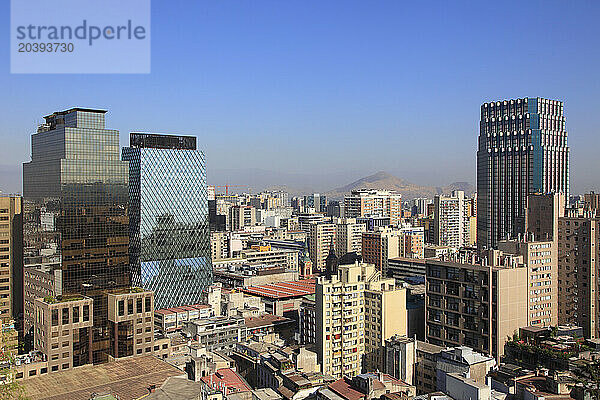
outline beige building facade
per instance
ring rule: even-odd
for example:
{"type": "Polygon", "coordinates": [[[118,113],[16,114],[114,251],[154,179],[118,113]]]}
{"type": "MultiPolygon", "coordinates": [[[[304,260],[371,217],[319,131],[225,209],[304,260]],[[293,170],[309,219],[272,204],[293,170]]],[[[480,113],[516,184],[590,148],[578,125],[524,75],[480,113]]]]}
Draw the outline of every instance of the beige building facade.
{"type": "Polygon", "coordinates": [[[358,263],[339,266],[337,275],[328,280],[323,277],[317,279],[315,300],[316,334],[316,346],[319,362],[322,366],[322,372],[338,378],[358,375],[363,369],[370,370],[383,369],[385,360],[384,351],[385,340],[395,335],[405,335],[407,330],[406,293],[404,288],[396,287],[394,278],[383,278],[373,264],[358,263]]]}

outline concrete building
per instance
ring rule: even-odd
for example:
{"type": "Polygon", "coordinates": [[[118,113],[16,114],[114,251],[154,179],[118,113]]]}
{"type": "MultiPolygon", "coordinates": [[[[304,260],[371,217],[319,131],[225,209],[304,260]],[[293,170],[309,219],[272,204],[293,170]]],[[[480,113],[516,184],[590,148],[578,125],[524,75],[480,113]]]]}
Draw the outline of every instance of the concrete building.
{"type": "Polygon", "coordinates": [[[600,258],[600,218],[596,217],[596,211],[585,211],[586,215],[581,217],[566,216],[558,219],[558,255],[559,303],[558,324],[573,324],[583,327],[585,338],[600,338],[600,317],[599,312],[600,296],[600,287],[598,277],[598,262],[600,258]]]}
{"type": "Polygon", "coordinates": [[[403,381],[381,372],[370,372],[357,375],[353,377],[344,377],[319,389],[316,393],[316,400],[372,400],[383,399],[387,400],[396,399],[412,399],[416,393],[415,387],[403,381]]]}
{"type": "Polygon", "coordinates": [[[362,250],[362,233],[366,231],[366,225],[361,223],[357,223],[355,219],[348,219],[344,218],[336,221],[336,238],[335,242],[336,254],[339,258],[348,253],[354,252],[360,255],[362,250]]]}
{"type": "Polygon", "coordinates": [[[316,271],[324,271],[326,266],[326,257],[330,254],[331,248],[335,250],[336,244],[336,225],[332,223],[316,223],[314,224],[310,224],[309,231],[309,253],[313,268],[316,271]]]}
{"type": "Polygon", "coordinates": [[[290,269],[283,265],[249,265],[243,264],[220,266],[214,270],[213,274],[215,282],[221,283],[225,286],[231,288],[241,288],[285,281],[298,280],[299,276],[298,269],[290,269]]]}
{"type": "Polygon", "coordinates": [[[563,193],[568,200],[569,192],[569,166],[570,152],[567,142],[567,135],[563,101],[539,98],[524,98],[484,103],[481,107],[481,114],[477,156],[477,244],[479,248],[495,248],[498,241],[516,237],[525,231],[524,223],[528,195],[532,193],[563,193]]]}
{"type": "Polygon", "coordinates": [[[108,319],[111,324],[111,356],[113,359],[121,357],[134,356],[153,354],[154,350],[154,292],[141,289],[124,289],[122,290],[108,294],[108,319]]]}
{"type": "Polygon", "coordinates": [[[53,372],[61,370],[65,370],[91,362],[92,354],[90,346],[93,322],[93,300],[88,297],[77,295],[65,297],[51,297],[44,299],[35,299],[35,306],[36,321],[34,331],[34,349],[44,353],[48,362],[48,371],[53,372]]]}
{"type": "Polygon", "coordinates": [[[384,278],[373,264],[357,263],[348,265],[339,265],[337,275],[328,280],[324,277],[319,277],[316,287],[316,349],[324,373],[337,377],[357,375],[362,369],[371,370],[382,369],[384,362],[383,347],[386,339],[397,334],[405,335],[407,330],[406,311],[406,289],[396,287],[394,279],[384,278]]]}
{"type": "Polygon", "coordinates": [[[256,225],[256,210],[254,207],[246,205],[235,205],[229,208],[228,221],[228,231],[237,231],[247,227],[256,225]]]}
{"type": "Polygon", "coordinates": [[[374,231],[362,233],[362,257],[364,262],[375,265],[378,270],[382,271],[384,275],[387,275],[388,265],[388,260],[392,258],[396,258],[400,256],[400,252],[401,238],[397,231],[390,228],[380,228],[374,231]]]}
{"type": "Polygon", "coordinates": [[[28,333],[33,327],[35,323],[35,299],[50,296],[58,296],[62,294],[61,280],[62,270],[43,266],[37,267],[25,267],[23,276],[24,328],[25,333],[28,333]]]}
{"type": "Polygon", "coordinates": [[[471,206],[463,191],[453,191],[451,196],[436,195],[434,199],[434,244],[458,248],[470,245],[470,218],[471,206]]]}
{"type": "Polygon", "coordinates": [[[479,353],[468,347],[462,346],[445,349],[440,352],[437,358],[436,367],[436,390],[444,392],[448,392],[449,386],[453,386],[450,382],[449,375],[455,374],[461,377],[469,379],[479,384],[486,385],[486,377],[489,371],[496,366],[496,362],[494,358],[479,353]]]}
{"type": "Polygon", "coordinates": [[[314,209],[315,212],[320,213],[326,213],[327,209],[327,198],[324,194],[315,193],[311,195],[304,196],[304,206],[306,210],[310,209],[314,209]]]}
{"type": "MultiPolygon", "coordinates": [[[[214,269],[223,271],[233,268],[233,272],[242,271],[248,266],[276,266],[285,267],[286,270],[294,271],[298,271],[298,251],[292,250],[277,250],[273,249],[269,246],[260,246],[240,251],[238,257],[224,259],[213,262],[214,269]]],[[[222,277],[218,279],[224,279],[222,277]]]]}
{"type": "Polygon", "coordinates": [[[503,253],[497,250],[489,251],[486,258],[479,260],[474,257],[446,261],[426,259],[426,341],[437,345],[451,347],[465,345],[485,354],[492,355],[498,358],[503,354],[504,346],[508,336],[512,336],[519,328],[530,324],[529,307],[530,276],[528,267],[523,264],[523,256],[503,253]]]}
{"type": "Polygon", "coordinates": [[[425,277],[426,269],[426,261],[422,259],[399,257],[388,259],[387,276],[400,280],[413,277],[425,277]]]}
{"type": "Polygon", "coordinates": [[[315,293],[315,279],[306,279],[297,281],[280,282],[264,285],[243,288],[242,291],[248,295],[259,297],[264,304],[266,312],[272,314],[280,316],[287,316],[294,318],[297,314],[304,296],[315,293]]]}
{"type": "Polygon", "coordinates": [[[315,295],[305,295],[302,299],[299,310],[299,342],[301,345],[314,344],[316,341],[316,310],[315,295]]]}
{"type": "Polygon", "coordinates": [[[352,218],[372,216],[390,217],[390,225],[399,225],[402,217],[402,204],[401,194],[391,191],[364,189],[353,190],[350,195],[345,196],[344,201],[344,216],[347,218],[352,218]]]}
{"type": "Polygon", "coordinates": [[[364,232],[362,236],[362,256],[364,262],[374,264],[386,275],[388,270],[389,260],[400,257],[415,258],[423,258],[424,250],[424,232],[422,227],[413,228],[410,227],[406,228],[395,229],[387,228],[379,228],[371,232],[364,232]]]}
{"type": "Polygon", "coordinates": [[[499,242],[498,248],[505,253],[515,254],[523,257],[523,263],[527,266],[528,292],[528,304],[527,308],[529,325],[536,326],[554,326],[558,324],[559,293],[558,288],[558,249],[555,241],[520,241],[512,240],[499,242]]]}
{"type": "Polygon", "coordinates": [[[0,318],[4,324],[17,319],[17,329],[22,331],[23,309],[23,279],[22,275],[23,251],[23,214],[22,208],[23,204],[22,197],[17,195],[0,195],[0,318]]]}
{"type": "Polygon", "coordinates": [[[219,351],[220,352],[230,353],[236,347],[237,343],[246,340],[246,331],[245,318],[236,316],[232,317],[215,316],[211,318],[199,320],[194,320],[185,322],[182,330],[185,336],[194,340],[211,352],[219,351]]]}

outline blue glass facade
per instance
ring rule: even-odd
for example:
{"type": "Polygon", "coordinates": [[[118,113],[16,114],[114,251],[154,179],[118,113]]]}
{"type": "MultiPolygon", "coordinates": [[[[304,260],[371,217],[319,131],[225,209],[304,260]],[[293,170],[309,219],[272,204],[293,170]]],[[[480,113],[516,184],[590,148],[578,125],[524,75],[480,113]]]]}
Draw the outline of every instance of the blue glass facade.
{"type": "Polygon", "coordinates": [[[198,303],[203,289],[212,283],[212,266],[210,256],[210,247],[207,191],[204,153],[196,149],[194,137],[131,133],[131,147],[123,148],[123,161],[129,161],[130,201],[129,213],[130,223],[130,260],[133,284],[155,291],[155,308],[163,308],[198,303]]]}

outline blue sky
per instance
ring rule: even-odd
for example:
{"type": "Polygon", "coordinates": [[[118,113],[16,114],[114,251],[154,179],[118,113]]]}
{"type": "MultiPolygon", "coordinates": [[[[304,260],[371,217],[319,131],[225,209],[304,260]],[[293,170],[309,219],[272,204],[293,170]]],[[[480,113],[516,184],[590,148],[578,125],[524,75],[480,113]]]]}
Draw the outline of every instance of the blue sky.
{"type": "Polygon", "coordinates": [[[197,135],[207,157],[210,181],[237,183],[247,170],[272,170],[323,183],[324,176],[337,177],[339,185],[382,169],[417,183],[440,185],[455,181],[475,181],[475,158],[480,104],[485,101],[530,96],[564,100],[571,153],[571,186],[575,192],[600,188],[596,145],[600,116],[599,74],[600,2],[519,1],[487,2],[317,1],[152,1],[152,73],[147,75],[10,75],[9,70],[9,1],[2,1],[0,20],[6,28],[4,40],[0,40],[0,78],[2,119],[0,133],[0,190],[16,191],[14,174],[29,157],[30,136],[43,115],[73,106],[108,108],[107,126],[121,131],[122,145],[126,145],[129,131],[148,131],[197,135]]]}

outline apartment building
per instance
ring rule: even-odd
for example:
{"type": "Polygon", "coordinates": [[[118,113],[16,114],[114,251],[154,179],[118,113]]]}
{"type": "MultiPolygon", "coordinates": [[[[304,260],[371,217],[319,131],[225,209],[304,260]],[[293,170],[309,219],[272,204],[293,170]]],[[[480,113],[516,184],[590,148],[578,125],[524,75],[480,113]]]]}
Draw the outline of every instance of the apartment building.
{"type": "Polygon", "coordinates": [[[324,271],[326,266],[326,259],[332,249],[335,251],[336,241],[336,225],[332,223],[316,223],[314,224],[310,224],[308,237],[309,241],[309,253],[312,264],[315,271],[324,271]]]}
{"type": "Polygon", "coordinates": [[[385,275],[387,274],[388,264],[388,260],[391,258],[396,258],[400,256],[400,252],[401,238],[397,231],[390,228],[381,228],[371,232],[365,232],[362,236],[362,256],[364,262],[375,265],[385,275]]]}
{"type": "MultiPolygon", "coordinates": [[[[462,255],[451,261],[426,259],[426,330],[425,334],[427,342],[441,346],[452,347],[464,345],[482,353],[491,355],[499,359],[504,351],[504,342],[523,326],[529,326],[533,320],[542,319],[542,316],[530,317],[536,310],[529,310],[529,306],[536,304],[532,299],[542,297],[547,294],[537,293],[532,297],[529,292],[537,290],[537,286],[532,287],[531,272],[525,263],[523,255],[506,254],[498,250],[489,250],[483,259],[476,259],[474,254],[462,255]]],[[[547,251],[545,250],[532,249],[532,251],[547,251]]]]}
{"type": "Polygon", "coordinates": [[[235,231],[243,229],[245,227],[252,226],[256,226],[256,210],[254,207],[246,205],[234,205],[229,208],[228,213],[228,231],[235,231]]]}
{"type": "Polygon", "coordinates": [[[371,232],[364,232],[362,236],[362,256],[364,262],[374,264],[386,275],[389,263],[389,259],[400,257],[415,258],[423,258],[424,252],[424,231],[422,227],[409,227],[400,229],[384,228],[380,228],[371,232]]]}
{"type": "Polygon", "coordinates": [[[424,254],[425,232],[423,227],[403,227],[399,230],[401,235],[400,250],[400,257],[413,258],[417,258],[419,259],[424,258],[424,254]]]}
{"type": "Polygon", "coordinates": [[[345,218],[337,220],[336,224],[336,256],[341,257],[345,254],[354,252],[357,254],[361,254],[362,250],[362,233],[366,231],[366,225],[362,223],[357,223],[355,218],[345,218]]]}
{"type": "Polygon", "coordinates": [[[438,245],[460,248],[471,244],[471,203],[466,199],[463,191],[453,191],[451,196],[436,195],[434,199],[434,243],[438,245]]]}
{"type": "Polygon", "coordinates": [[[505,253],[515,254],[523,257],[523,263],[527,266],[528,302],[528,321],[530,326],[556,326],[558,322],[559,295],[558,288],[558,248],[555,241],[524,241],[511,240],[498,242],[498,249],[505,253]]]}
{"type": "Polygon", "coordinates": [[[580,217],[566,216],[558,219],[558,277],[559,297],[558,324],[574,324],[583,327],[585,338],[600,338],[600,317],[599,313],[600,301],[600,286],[598,278],[598,261],[600,257],[600,218],[596,217],[596,211],[585,211],[585,215],[580,217]]]}
{"type": "Polygon", "coordinates": [[[345,196],[344,201],[344,216],[348,218],[353,218],[369,216],[376,216],[389,217],[391,225],[396,225],[400,224],[402,216],[401,201],[401,194],[392,191],[364,189],[353,190],[350,195],[345,196]]]}
{"type": "Polygon", "coordinates": [[[23,227],[22,210],[22,197],[17,195],[0,195],[0,318],[2,322],[7,323],[14,319],[22,318],[23,299],[22,280],[22,253],[23,249],[22,232],[23,227]]]}
{"type": "Polygon", "coordinates": [[[383,369],[385,340],[396,334],[405,335],[407,329],[406,294],[405,289],[396,287],[394,278],[382,278],[381,274],[373,264],[357,263],[339,266],[337,275],[329,279],[319,276],[316,287],[316,346],[319,362],[322,366],[322,372],[337,378],[345,376],[354,376],[360,373],[362,369],[371,370],[383,369]]]}

